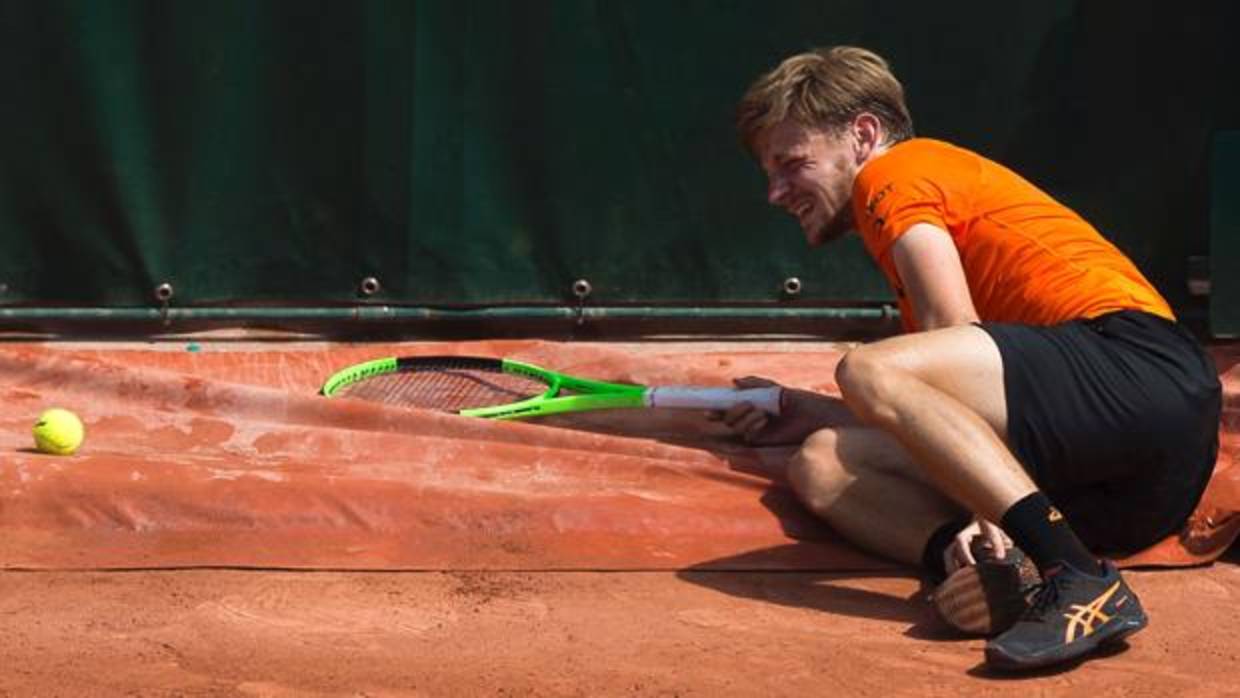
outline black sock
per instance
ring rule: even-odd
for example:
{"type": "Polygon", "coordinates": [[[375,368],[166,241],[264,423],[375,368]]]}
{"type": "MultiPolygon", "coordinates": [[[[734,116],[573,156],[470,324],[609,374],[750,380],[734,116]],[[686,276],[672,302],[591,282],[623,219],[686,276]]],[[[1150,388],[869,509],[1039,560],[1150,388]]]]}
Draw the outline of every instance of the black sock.
{"type": "Polygon", "coordinates": [[[957,534],[971,522],[971,518],[966,516],[943,524],[931,535],[924,548],[922,558],[923,566],[932,574],[932,581],[937,584],[947,577],[944,559],[944,553],[957,534]]]}
{"type": "Polygon", "coordinates": [[[1088,550],[1071,529],[1066,520],[1043,493],[1038,490],[1015,503],[1002,517],[1000,526],[1012,539],[1014,543],[1030,557],[1041,571],[1062,562],[1090,575],[1100,575],[1102,571],[1097,558],[1088,550]]]}

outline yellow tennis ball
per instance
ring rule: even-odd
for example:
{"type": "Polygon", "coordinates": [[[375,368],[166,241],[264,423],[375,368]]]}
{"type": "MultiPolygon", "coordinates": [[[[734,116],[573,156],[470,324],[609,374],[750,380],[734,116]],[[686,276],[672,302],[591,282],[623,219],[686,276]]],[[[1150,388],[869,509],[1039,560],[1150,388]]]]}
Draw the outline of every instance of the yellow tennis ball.
{"type": "Polygon", "coordinates": [[[78,417],[71,411],[60,408],[51,408],[42,412],[33,428],[33,435],[37,448],[42,452],[60,455],[68,455],[75,452],[84,439],[84,426],[78,417]]]}

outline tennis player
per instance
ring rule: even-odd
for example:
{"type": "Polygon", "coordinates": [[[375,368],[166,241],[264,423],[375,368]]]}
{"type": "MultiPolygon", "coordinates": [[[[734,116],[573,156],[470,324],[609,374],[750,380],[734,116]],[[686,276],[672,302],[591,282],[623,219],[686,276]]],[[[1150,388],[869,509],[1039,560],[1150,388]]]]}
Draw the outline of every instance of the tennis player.
{"type": "MultiPolygon", "coordinates": [[[[1001,558],[1009,541],[1036,563],[1043,580],[1020,619],[987,642],[987,664],[1000,669],[1024,669],[1066,662],[1142,629],[1148,621],[1136,596],[1107,557],[1139,551],[1181,528],[1202,494],[1215,464],[1221,389],[1213,363],[1134,264],[1085,220],[1015,173],[975,152],[938,140],[916,138],[901,86],[882,57],[861,48],[835,47],[792,56],[750,85],[737,110],[740,137],[768,176],[768,200],[795,217],[812,247],[855,230],[894,290],[907,333],[857,347],[845,355],[834,372],[843,399],[786,390],[783,416],[774,418],[742,404],[721,417],[752,444],[801,443],[788,477],[803,503],[858,545],[901,562],[924,565],[940,578],[957,566],[975,562],[964,541],[978,531],[993,541],[1001,558]]],[[[741,387],[763,382],[749,377],[741,387]]]]}

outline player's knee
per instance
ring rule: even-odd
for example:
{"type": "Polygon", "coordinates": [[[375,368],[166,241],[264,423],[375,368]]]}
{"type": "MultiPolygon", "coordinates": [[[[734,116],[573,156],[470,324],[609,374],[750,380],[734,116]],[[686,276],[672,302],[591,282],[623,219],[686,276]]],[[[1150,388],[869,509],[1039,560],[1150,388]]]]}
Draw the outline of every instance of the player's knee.
{"type": "Polygon", "coordinates": [[[823,429],[811,435],[789,462],[787,474],[791,487],[801,501],[811,510],[824,516],[827,510],[847,484],[848,478],[837,454],[838,433],[830,429],[823,429]]]}
{"type": "Polygon", "coordinates": [[[888,379],[893,368],[885,365],[880,356],[864,347],[858,347],[848,352],[836,366],[835,378],[843,399],[857,416],[865,422],[872,423],[879,421],[880,411],[889,397],[888,379]]]}

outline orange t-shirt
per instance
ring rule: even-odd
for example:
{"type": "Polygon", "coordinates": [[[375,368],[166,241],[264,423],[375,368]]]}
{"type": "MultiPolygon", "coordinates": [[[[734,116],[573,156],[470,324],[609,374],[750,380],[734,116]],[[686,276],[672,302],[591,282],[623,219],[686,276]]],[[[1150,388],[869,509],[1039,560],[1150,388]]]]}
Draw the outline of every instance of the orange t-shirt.
{"type": "Polygon", "coordinates": [[[856,223],[866,247],[896,291],[906,330],[916,330],[916,320],[893,261],[892,244],[914,224],[929,223],[948,231],[957,247],[973,302],[980,320],[1037,325],[1049,325],[1126,309],[1142,310],[1174,321],[1173,311],[1127,257],[1077,214],[1005,167],[967,150],[933,139],[915,139],[901,143],[862,167],[855,183],[852,197],[856,223]]]}

